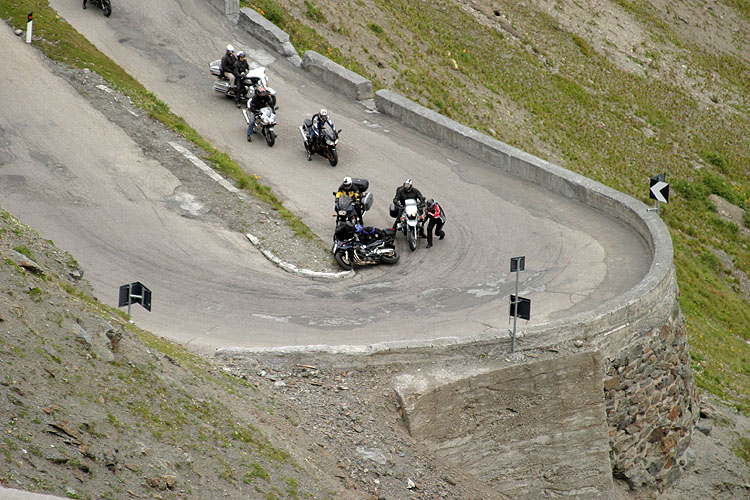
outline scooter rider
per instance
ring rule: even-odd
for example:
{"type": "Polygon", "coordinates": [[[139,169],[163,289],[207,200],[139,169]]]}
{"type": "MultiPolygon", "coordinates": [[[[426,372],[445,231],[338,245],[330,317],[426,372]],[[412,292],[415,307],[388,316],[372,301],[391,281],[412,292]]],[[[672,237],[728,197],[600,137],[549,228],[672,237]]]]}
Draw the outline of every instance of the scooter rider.
{"type": "MultiPolygon", "coordinates": [[[[320,111],[312,116],[311,139],[312,147],[315,148],[322,135],[323,128],[327,123],[331,128],[335,130],[333,123],[329,118],[327,110],[323,107],[320,111]]],[[[312,148],[307,150],[308,156],[308,161],[311,161],[312,157],[312,148]]]]}
{"type": "Polygon", "coordinates": [[[426,215],[428,219],[428,224],[426,232],[427,240],[426,248],[432,247],[433,235],[433,229],[435,229],[435,233],[441,241],[446,236],[442,229],[446,219],[445,213],[438,203],[433,199],[428,199],[426,202],[426,215]]]}
{"type": "Polygon", "coordinates": [[[255,118],[258,111],[264,107],[273,107],[273,100],[270,94],[263,85],[258,85],[255,89],[253,97],[248,101],[247,105],[249,113],[249,122],[247,132],[247,141],[251,143],[254,126],[255,118]]]}
{"type": "Polygon", "coordinates": [[[237,59],[234,53],[234,48],[231,44],[226,46],[226,54],[222,57],[220,65],[220,75],[227,78],[229,81],[230,88],[234,88],[235,82],[234,67],[237,59]]]}
{"type": "Polygon", "coordinates": [[[407,199],[415,199],[420,205],[424,203],[425,199],[421,192],[417,188],[413,187],[413,182],[411,178],[407,178],[403,184],[404,185],[397,187],[393,202],[398,211],[398,215],[397,215],[392,228],[394,231],[398,226],[399,220],[407,199]]]}
{"type": "Polygon", "coordinates": [[[249,70],[249,65],[246,60],[244,51],[239,51],[237,54],[237,59],[234,66],[235,84],[235,100],[237,108],[241,107],[241,99],[245,76],[249,70]]]}

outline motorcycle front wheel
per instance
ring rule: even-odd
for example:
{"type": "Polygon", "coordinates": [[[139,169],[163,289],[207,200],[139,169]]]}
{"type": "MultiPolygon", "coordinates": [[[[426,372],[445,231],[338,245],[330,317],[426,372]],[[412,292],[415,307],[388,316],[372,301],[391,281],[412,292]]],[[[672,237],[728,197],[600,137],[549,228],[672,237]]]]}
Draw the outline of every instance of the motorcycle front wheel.
{"type": "Polygon", "coordinates": [[[331,166],[334,167],[337,165],[338,161],[338,154],[335,148],[329,148],[327,152],[327,157],[331,166]]]}
{"type": "Polygon", "coordinates": [[[109,17],[110,16],[112,12],[110,0],[102,0],[102,6],[104,13],[105,17],[109,17]]]}
{"type": "Polygon", "coordinates": [[[266,130],[265,135],[266,141],[269,147],[273,147],[275,143],[275,134],[273,130],[269,129],[270,130],[266,130]]]}
{"type": "Polygon", "coordinates": [[[415,251],[417,248],[417,244],[418,240],[417,231],[416,227],[414,228],[409,228],[408,231],[408,241],[411,251],[415,251]]]}
{"type": "Polygon", "coordinates": [[[334,256],[336,261],[341,268],[347,271],[352,270],[353,264],[346,253],[338,252],[334,254],[334,256]]]}

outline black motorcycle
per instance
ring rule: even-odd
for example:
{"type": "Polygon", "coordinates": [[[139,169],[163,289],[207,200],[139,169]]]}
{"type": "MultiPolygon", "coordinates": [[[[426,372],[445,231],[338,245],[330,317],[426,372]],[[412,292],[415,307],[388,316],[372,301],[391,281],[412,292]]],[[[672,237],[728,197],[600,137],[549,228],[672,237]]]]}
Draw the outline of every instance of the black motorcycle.
{"type": "Polygon", "coordinates": [[[339,134],[343,131],[340,129],[336,130],[327,122],[320,133],[314,137],[312,133],[312,120],[308,117],[299,128],[303,138],[305,150],[309,155],[318,154],[328,159],[331,166],[336,166],[338,162],[338,155],[336,147],[339,141],[339,134]]]}
{"type": "Polygon", "coordinates": [[[109,17],[112,13],[111,4],[110,0],[88,0],[88,3],[92,5],[102,9],[105,17],[109,17]]]}
{"type": "Polygon", "coordinates": [[[349,271],[356,265],[360,266],[377,264],[381,263],[391,265],[398,263],[400,257],[395,248],[393,236],[394,232],[389,229],[380,232],[378,236],[369,238],[367,242],[360,241],[354,231],[352,223],[340,223],[335,232],[333,252],[335,260],[342,269],[349,271]]]}
{"type": "MultiPolygon", "coordinates": [[[[337,227],[340,223],[349,221],[355,224],[364,225],[363,217],[365,213],[370,210],[373,204],[373,194],[367,191],[369,187],[369,180],[360,178],[353,178],[352,182],[358,189],[360,193],[360,200],[358,202],[347,195],[343,195],[335,199],[334,209],[337,227]]],[[[336,192],[331,193],[336,196],[336,192]]]]}

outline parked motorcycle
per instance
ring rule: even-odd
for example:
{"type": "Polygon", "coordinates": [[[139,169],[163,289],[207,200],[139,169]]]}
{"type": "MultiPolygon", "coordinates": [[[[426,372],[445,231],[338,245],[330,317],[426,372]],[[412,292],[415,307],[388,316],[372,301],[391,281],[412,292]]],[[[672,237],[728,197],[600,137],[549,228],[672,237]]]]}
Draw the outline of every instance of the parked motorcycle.
{"type": "MultiPolygon", "coordinates": [[[[405,235],[411,250],[416,251],[420,235],[424,233],[424,229],[425,217],[423,209],[423,205],[419,204],[413,199],[407,199],[400,214],[397,226],[405,235]]],[[[389,210],[392,217],[398,216],[399,209],[392,203],[389,210]]]]}
{"type": "MultiPolygon", "coordinates": [[[[241,77],[244,79],[243,95],[239,98],[245,103],[253,94],[255,87],[262,84],[271,95],[274,106],[276,102],[276,91],[268,86],[268,78],[265,67],[259,66],[255,61],[249,64],[250,68],[248,72],[241,77]]],[[[228,78],[220,73],[221,58],[209,63],[209,72],[217,78],[212,87],[215,92],[222,94],[234,100],[236,88],[230,84],[228,78]]]]}
{"type": "Polygon", "coordinates": [[[109,17],[112,12],[111,4],[110,0],[88,0],[88,3],[103,10],[105,17],[109,17]]]}
{"type": "Polygon", "coordinates": [[[400,258],[395,248],[393,237],[391,230],[386,230],[386,235],[380,238],[365,244],[357,239],[351,228],[351,223],[348,228],[346,223],[342,223],[337,227],[333,252],[335,260],[341,268],[348,271],[356,265],[372,265],[381,263],[391,265],[396,264],[400,258]]]}
{"type": "MultiPolygon", "coordinates": [[[[264,137],[269,147],[274,147],[276,136],[274,130],[274,126],[277,125],[275,111],[279,107],[273,108],[267,106],[260,109],[255,115],[253,127],[254,133],[261,135],[264,137]]],[[[249,126],[250,120],[250,113],[247,108],[243,108],[242,111],[246,122],[249,126]]]]}
{"type": "Polygon", "coordinates": [[[338,162],[338,154],[336,149],[339,139],[339,134],[343,131],[340,129],[336,130],[327,123],[314,141],[312,133],[312,120],[307,117],[299,128],[303,138],[305,148],[308,154],[318,154],[328,159],[331,166],[335,166],[338,162]]]}

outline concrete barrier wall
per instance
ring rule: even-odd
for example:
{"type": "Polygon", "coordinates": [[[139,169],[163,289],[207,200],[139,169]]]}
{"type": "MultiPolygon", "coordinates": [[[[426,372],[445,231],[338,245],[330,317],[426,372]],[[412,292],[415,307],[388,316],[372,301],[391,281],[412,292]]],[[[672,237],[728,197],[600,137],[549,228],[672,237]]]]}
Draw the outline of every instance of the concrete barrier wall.
{"type": "Polygon", "coordinates": [[[460,466],[510,498],[535,500],[541,498],[611,499],[614,495],[609,453],[610,448],[601,378],[600,358],[597,353],[585,352],[572,355],[507,366],[473,374],[448,382],[441,371],[415,378],[407,375],[396,378],[396,392],[412,436],[428,445],[449,461],[460,466]],[[433,389],[424,391],[426,382],[433,389]]]}
{"type": "Polygon", "coordinates": [[[372,99],[373,95],[373,90],[371,81],[349,70],[314,51],[306,51],[302,60],[301,67],[315,76],[317,81],[321,81],[338,90],[347,97],[357,100],[372,99]]]}
{"type": "Polygon", "coordinates": [[[299,59],[298,53],[290,41],[289,35],[269,21],[259,13],[253,9],[249,8],[239,8],[238,26],[246,31],[253,37],[259,40],[276,52],[286,57],[299,59]]]}
{"type": "Polygon", "coordinates": [[[224,14],[228,16],[233,16],[238,14],[240,9],[240,5],[239,0],[208,0],[208,2],[218,10],[224,14]]]}

